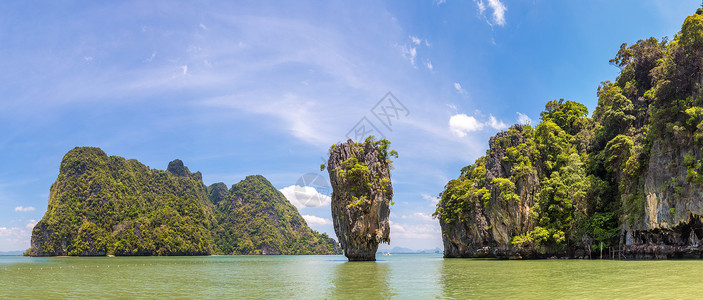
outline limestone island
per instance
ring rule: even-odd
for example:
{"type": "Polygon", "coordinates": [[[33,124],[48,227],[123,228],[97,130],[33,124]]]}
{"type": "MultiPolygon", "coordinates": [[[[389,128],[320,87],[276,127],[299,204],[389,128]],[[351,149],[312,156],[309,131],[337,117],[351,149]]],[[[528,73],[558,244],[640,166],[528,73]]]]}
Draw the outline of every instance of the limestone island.
{"type": "Polygon", "coordinates": [[[326,167],[329,173],[331,185],[333,189],[331,208],[334,229],[346,257],[351,261],[374,261],[379,242],[390,243],[390,225],[389,221],[390,207],[392,203],[393,191],[390,177],[391,157],[397,157],[397,152],[393,150],[389,151],[390,142],[386,140],[374,141],[374,137],[370,136],[364,143],[353,142],[351,139],[344,143],[330,147],[330,156],[326,167]]]}
{"type": "Polygon", "coordinates": [[[128,160],[117,156],[107,156],[101,149],[92,147],[76,147],[64,156],[56,182],[51,186],[47,212],[32,230],[31,247],[27,254],[32,256],[179,255],[242,254],[340,254],[341,250],[334,239],[310,229],[295,207],[262,175],[251,175],[228,189],[224,182],[205,186],[200,172],[192,173],[179,159],[169,163],[166,171],[152,169],[133,159],[128,160]]]}
{"type": "Polygon", "coordinates": [[[547,103],[538,123],[515,125],[491,138],[485,155],[462,169],[459,176],[446,184],[435,213],[441,225],[445,257],[552,258],[597,258],[601,257],[647,259],[686,258],[703,258],[703,9],[698,9],[696,13],[686,18],[679,33],[671,40],[650,38],[621,46],[610,63],[621,70],[614,82],[604,81],[597,88],[598,104],[590,118],[585,105],[572,101],[554,100],[547,103]]]}

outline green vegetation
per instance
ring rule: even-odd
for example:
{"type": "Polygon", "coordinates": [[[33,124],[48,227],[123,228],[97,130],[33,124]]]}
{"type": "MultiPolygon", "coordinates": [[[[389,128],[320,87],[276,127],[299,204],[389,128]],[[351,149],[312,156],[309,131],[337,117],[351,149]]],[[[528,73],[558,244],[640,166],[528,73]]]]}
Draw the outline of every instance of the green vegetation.
{"type": "MultiPolygon", "coordinates": [[[[623,44],[610,63],[622,70],[616,80],[602,82],[597,91],[598,105],[589,119],[587,107],[576,102],[560,100],[549,101],[540,115],[542,120],[534,128],[528,125],[516,125],[492,138],[488,152],[473,164],[463,168],[458,178],[448,182],[440,197],[435,214],[446,224],[465,220],[471,211],[488,211],[497,198],[525,202],[513,191],[528,183],[525,178],[536,175],[538,191],[534,205],[530,208],[533,228],[525,233],[512,236],[512,245],[516,247],[530,247],[541,253],[553,253],[567,247],[573,249],[590,245],[594,248],[618,245],[621,226],[638,224],[644,217],[644,174],[656,143],[671,150],[686,153],[679,161],[672,161],[672,165],[680,164],[686,167],[686,183],[699,185],[703,183],[703,152],[697,150],[703,146],[703,9],[686,19],[680,31],[671,41],[650,38],[631,45],[623,44]],[[489,168],[498,168],[491,161],[502,152],[500,165],[507,167],[507,174],[489,168]]],[[[670,188],[673,196],[681,195],[684,181],[675,178],[663,188],[670,188]]]]}
{"type": "Polygon", "coordinates": [[[213,184],[209,189],[203,185],[200,172],[191,173],[180,160],[171,161],[167,171],[153,170],[137,161],[115,156],[108,157],[100,148],[78,147],[67,153],[62,161],[58,178],[51,188],[49,204],[44,218],[34,227],[32,239],[32,255],[183,255],[279,253],[286,254],[332,253],[336,251],[336,241],[310,230],[295,208],[262,176],[251,176],[228,191],[223,183],[213,184]],[[257,193],[250,192],[241,186],[250,186],[252,181],[257,182],[257,193]]]}
{"type": "MultiPolygon", "coordinates": [[[[359,159],[365,157],[369,153],[376,153],[378,161],[377,164],[384,162],[391,170],[393,161],[391,158],[397,158],[399,153],[395,150],[390,150],[390,141],[385,139],[375,140],[375,136],[371,135],[362,143],[354,142],[353,147],[352,156],[341,163],[341,166],[335,167],[334,172],[349,188],[342,189],[348,194],[345,198],[350,199],[349,206],[357,207],[370,201],[367,196],[370,195],[372,188],[378,188],[386,194],[392,194],[391,183],[389,179],[385,177],[382,172],[371,172],[368,166],[363,164],[359,159]]],[[[337,145],[332,145],[329,150],[330,155],[337,145]]],[[[323,164],[321,170],[327,167],[323,164]]],[[[394,204],[391,200],[390,205],[394,204]]]]}
{"type": "Polygon", "coordinates": [[[218,253],[223,254],[332,254],[337,252],[336,242],[325,234],[320,234],[310,229],[297,211],[267,179],[260,175],[253,175],[232,186],[224,200],[219,202],[216,206],[215,218],[217,222],[216,232],[214,242],[218,253]]]}

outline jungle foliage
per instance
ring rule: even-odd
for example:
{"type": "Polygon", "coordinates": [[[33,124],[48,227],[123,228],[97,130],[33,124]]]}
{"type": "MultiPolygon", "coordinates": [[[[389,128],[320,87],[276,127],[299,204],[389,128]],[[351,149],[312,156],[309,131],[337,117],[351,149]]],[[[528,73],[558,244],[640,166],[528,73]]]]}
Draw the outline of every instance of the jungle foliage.
{"type": "MultiPolygon", "coordinates": [[[[620,228],[625,224],[632,225],[642,221],[644,210],[643,173],[648,164],[654,142],[699,147],[703,145],[703,9],[699,9],[696,14],[687,17],[680,31],[672,40],[651,38],[638,41],[630,46],[624,42],[610,63],[620,69],[620,73],[614,82],[604,80],[597,89],[598,104],[590,118],[586,106],[573,101],[555,100],[547,102],[540,121],[536,126],[516,125],[492,139],[489,150],[473,164],[463,168],[458,178],[449,181],[442,193],[434,215],[447,223],[465,220],[471,211],[488,209],[493,197],[515,199],[509,192],[520,179],[535,173],[539,180],[539,191],[532,212],[533,231],[513,237],[512,245],[516,247],[533,247],[543,252],[589,245],[595,248],[619,244],[620,228]],[[509,175],[505,178],[489,178],[486,161],[501,148],[506,154],[500,158],[510,166],[509,175]]],[[[703,184],[703,158],[689,152],[682,163],[687,167],[687,182],[691,184],[703,184]]]]}
{"type": "Polygon", "coordinates": [[[67,153],[62,161],[58,178],[51,188],[49,203],[45,217],[34,227],[32,239],[32,255],[196,255],[219,254],[328,254],[337,252],[337,243],[327,236],[311,230],[294,207],[262,175],[251,176],[229,189],[221,182],[208,187],[203,184],[200,172],[191,173],[179,159],[171,162],[166,171],[151,169],[135,160],[129,160],[116,156],[108,156],[99,148],[77,147],[67,153]]]}

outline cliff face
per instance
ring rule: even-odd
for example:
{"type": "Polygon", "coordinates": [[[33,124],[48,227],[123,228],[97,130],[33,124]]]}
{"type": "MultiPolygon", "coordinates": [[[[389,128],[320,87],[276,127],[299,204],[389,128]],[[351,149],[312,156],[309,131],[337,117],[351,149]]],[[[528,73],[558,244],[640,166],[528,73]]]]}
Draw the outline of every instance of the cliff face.
{"type": "Polygon", "coordinates": [[[644,203],[641,215],[633,215],[634,221],[624,223],[622,231],[627,256],[635,258],[703,258],[703,247],[699,247],[703,236],[703,186],[690,181],[690,176],[686,177],[691,167],[686,165],[686,156],[699,157],[703,154],[698,147],[691,147],[688,142],[682,141],[675,143],[660,141],[654,141],[646,171],[643,176],[644,203]]]}
{"type": "MultiPolygon", "coordinates": [[[[526,142],[522,127],[518,126],[513,130],[502,132],[491,138],[489,150],[484,158],[485,166],[480,166],[478,171],[485,176],[485,180],[472,180],[468,182],[456,182],[452,183],[469,185],[468,189],[474,189],[474,193],[469,193],[470,201],[464,204],[462,212],[454,218],[439,218],[442,231],[445,257],[498,257],[511,255],[511,241],[514,236],[525,234],[534,228],[534,223],[530,215],[540,183],[536,173],[532,171],[514,182],[514,189],[504,192],[500,184],[500,179],[510,179],[513,174],[513,163],[504,159],[507,149],[518,147],[526,142]]],[[[445,192],[444,197],[456,197],[460,195],[451,195],[445,192]]]]}
{"type": "Polygon", "coordinates": [[[379,149],[376,143],[368,141],[362,144],[349,140],[345,143],[335,146],[331,151],[327,166],[333,191],[331,206],[334,229],[346,256],[351,261],[375,260],[375,255],[380,242],[390,243],[389,235],[390,231],[389,215],[393,192],[390,177],[388,158],[383,154],[385,150],[379,149]]]}
{"type": "Polygon", "coordinates": [[[624,193],[622,200],[626,207],[632,207],[627,212],[621,231],[621,238],[626,256],[636,258],[703,258],[703,247],[700,247],[703,234],[703,136],[703,41],[701,37],[703,24],[703,9],[698,9],[697,13],[686,18],[680,32],[666,48],[666,54],[650,72],[652,87],[649,93],[655,100],[648,112],[651,128],[647,134],[652,143],[645,145],[642,171],[633,175],[633,182],[637,182],[641,193],[624,193]]]}
{"type": "Polygon", "coordinates": [[[671,42],[650,38],[631,45],[623,44],[610,62],[622,70],[614,82],[605,81],[597,88],[598,105],[589,119],[587,107],[572,101],[555,100],[547,103],[537,126],[515,126],[491,139],[488,153],[463,169],[460,176],[446,185],[435,213],[442,227],[446,257],[494,256],[499,257],[583,257],[614,249],[628,258],[703,258],[703,150],[703,23],[703,7],[684,21],[680,31],[671,42]]]}
{"type": "Polygon", "coordinates": [[[126,160],[122,157],[108,156],[99,148],[77,147],[64,156],[56,182],[51,187],[47,212],[33,230],[30,253],[34,256],[76,255],[81,256],[120,255],[205,255],[214,253],[233,254],[331,254],[336,252],[337,243],[332,239],[311,230],[292,205],[262,176],[252,176],[228,191],[224,184],[215,184],[208,188],[203,184],[200,172],[193,173],[179,160],[173,160],[165,171],[151,169],[135,160],[126,160]],[[255,191],[242,191],[243,182],[259,181],[255,191]],[[250,203],[246,208],[228,206],[229,203],[250,203]]]}
{"type": "Polygon", "coordinates": [[[205,193],[205,187],[199,179],[199,174],[181,172],[178,176],[165,171],[153,170],[136,161],[114,156],[108,157],[100,148],[82,147],[70,151],[63,157],[57,181],[51,186],[49,204],[46,214],[33,230],[31,253],[36,256],[69,255],[103,255],[107,254],[124,255],[196,255],[209,254],[212,250],[209,229],[212,225],[209,203],[205,193]]]}

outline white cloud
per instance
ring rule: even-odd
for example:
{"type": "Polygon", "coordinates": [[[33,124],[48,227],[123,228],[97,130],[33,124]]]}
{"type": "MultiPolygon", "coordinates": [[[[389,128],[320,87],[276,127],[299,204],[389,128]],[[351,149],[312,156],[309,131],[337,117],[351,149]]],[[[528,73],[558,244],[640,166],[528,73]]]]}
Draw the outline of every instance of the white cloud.
{"type": "Polygon", "coordinates": [[[16,227],[6,228],[8,227],[0,227],[0,237],[11,238],[22,238],[26,236],[27,239],[28,237],[28,232],[22,228],[16,227]]]}
{"type": "Polygon", "coordinates": [[[456,113],[457,111],[457,106],[454,104],[447,104],[445,105],[456,113]]]}
{"type": "Polygon", "coordinates": [[[18,227],[0,227],[0,251],[10,251],[23,250],[30,246],[30,240],[31,232],[26,229],[18,227]]]}
{"type": "Polygon", "coordinates": [[[243,94],[234,94],[198,101],[194,104],[200,106],[206,106],[230,108],[243,110],[247,112],[267,115],[275,117],[284,122],[286,127],[293,135],[306,142],[314,144],[327,146],[334,136],[330,135],[331,126],[324,124],[325,116],[320,116],[320,103],[313,99],[295,94],[271,95],[261,96],[262,93],[245,93],[243,94]]]}
{"type": "Polygon", "coordinates": [[[404,57],[410,61],[413,66],[415,66],[415,62],[417,55],[417,49],[416,47],[406,46],[408,45],[402,47],[403,58],[404,57]]]}
{"type": "Polygon", "coordinates": [[[432,216],[421,212],[417,212],[410,215],[404,215],[400,218],[405,219],[411,219],[429,222],[433,222],[434,220],[432,216]]]}
{"type": "Polygon", "coordinates": [[[493,10],[493,18],[497,25],[504,26],[506,22],[505,19],[505,15],[504,15],[507,8],[500,0],[488,0],[488,4],[493,10]]]}
{"type": "Polygon", "coordinates": [[[200,22],[199,26],[201,29],[206,30],[208,29],[207,26],[201,23],[200,22]]]}
{"type": "Polygon", "coordinates": [[[184,65],[180,68],[182,68],[183,75],[186,75],[188,71],[188,65],[184,65]]]}
{"type": "Polygon", "coordinates": [[[452,133],[459,137],[464,137],[469,132],[477,131],[482,129],[484,125],[483,123],[479,122],[472,116],[468,116],[465,114],[457,114],[450,117],[449,123],[450,129],[452,133]]]}
{"type": "Polygon", "coordinates": [[[439,227],[438,222],[433,222],[426,224],[401,224],[391,221],[390,220],[391,232],[392,238],[398,238],[421,239],[441,239],[441,231],[439,227]]]}
{"type": "Polygon", "coordinates": [[[333,224],[332,220],[326,219],[324,218],[311,215],[302,215],[302,216],[305,220],[309,226],[327,225],[331,225],[333,224]]]}
{"type": "Polygon", "coordinates": [[[499,121],[492,115],[490,115],[489,120],[487,123],[487,125],[495,129],[499,130],[503,130],[508,128],[508,125],[505,123],[501,121],[499,121]]]}
{"type": "Polygon", "coordinates": [[[83,59],[84,60],[89,62],[94,60],[94,57],[90,56],[84,56],[83,59]]]}
{"type": "Polygon", "coordinates": [[[480,15],[485,18],[489,25],[494,25],[504,26],[506,23],[505,16],[505,12],[508,8],[499,0],[486,0],[489,8],[493,11],[492,14],[492,21],[489,21],[485,14],[486,9],[486,5],[483,0],[474,0],[477,6],[480,15]]]}
{"type": "Polygon", "coordinates": [[[474,0],[475,4],[476,3],[480,14],[483,15],[485,11],[486,8],[483,2],[484,1],[478,1],[474,0]]]}
{"type": "Polygon", "coordinates": [[[154,52],[152,52],[151,56],[144,61],[148,62],[152,62],[155,57],[156,57],[157,53],[155,50],[154,52]]]}
{"type": "MultiPolygon", "coordinates": [[[[413,66],[416,67],[416,62],[418,54],[418,48],[424,44],[426,47],[430,47],[430,44],[428,40],[424,40],[419,38],[415,36],[409,35],[409,42],[405,42],[407,43],[401,47],[402,56],[410,61],[413,66]]],[[[427,65],[431,65],[431,63],[424,64],[430,69],[432,68],[427,65]]]]}
{"type": "Polygon", "coordinates": [[[306,207],[316,207],[320,206],[327,205],[331,202],[331,197],[327,195],[319,193],[314,187],[307,186],[292,185],[279,190],[288,200],[292,204],[299,210],[300,210],[306,207]]]}
{"type": "Polygon", "coordinates": [[[486,122],[481,122],[477,120],[474,116],[470,116],[463,114],[456,114],[451,116],[449,122],[450,131],[455,135],[459,137],[464,137],[470,132],[480,131],[486,127],[490,127],[497,130],[503,130],[509,127],[505,122],[499,120],[492,115],[491,114],[486,122]]]}
{"type": "Polygon", "coordinates": [[[432,206],[436,205],[439,201],[439,198],[437,197],[432,196],[428,194],[421,194],[422,198],[426,200],[431,202],[432,206]]]}
{"type": "Polygon", "coordinates": [[[431,62],[431,61],[428,60],[425,64],[427,68],[427,69],[432,70],[433,70],[433,66],[431,62]]]}
{"type": "Polygon", "coordinates": [[[532,122],[531,118],[530,118],[525,114],[518,112],[517,113],[517,120],[519,124],[531,124],[532,122]]]}
{"type": "Polygon", "coordinates": [[[20,206],[18,206],[14,208],[15,213],[16,212],[27,212],[34,211],[35,209],[35,208],[31,206],[26,207],[20,206]]]}
{"type": "Polygon", "coordinates": [[[439,6],[446,3],[446,0],[435,0],[434,3],[438,6],[439,6]]]}
{"type": "Polygon", "coordinates": [[[37,223],[37,221],[33,219],[31,220],[29,220],[26,225],[24,226],[28,229],[32,230],[37,223]]]}

